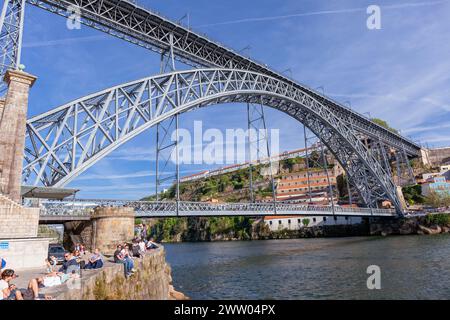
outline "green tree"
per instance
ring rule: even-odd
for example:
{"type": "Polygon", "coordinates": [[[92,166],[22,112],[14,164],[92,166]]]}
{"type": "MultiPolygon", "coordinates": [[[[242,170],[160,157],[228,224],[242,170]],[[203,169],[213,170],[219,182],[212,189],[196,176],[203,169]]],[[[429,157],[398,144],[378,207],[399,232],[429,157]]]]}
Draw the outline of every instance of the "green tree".
{"type": "Polygon", "coordinates": [[[402,189],[405,200],[411,205],[418,204],[423,204],[426,200],[424,196],[422,196],[421,186],[419,185],[416,185],[412,186],[407,186],[402,189]]]}
{"type": "Polygon", "coordinates": [[[348,197],[347,180],[347,176],[343,174],[337,176],[336,181],[338,193],[340,198],[343,198],[348,197]]]}
{"type": "Polygon", "coordinates": [[[302,220],[302,224],[307,227],[308,227],[309,223],[310,223],[310,219],[306,218],[305,218],[303,219],[302,220]]]}
{"type": "Polygon", "coordinates": [[[377,118],[372,118],[371,121],[391,131],[398,134],[398,130],[395,129],[389,126],[389,124],[385,121],[381,119],[377,118]]]}
{"type": "Polygon", "coordinates": [[[425,203],[431,206],[436,208],[441,207],[446,207],[450,206],[450,194],[440,193],[432,191],[426,198],[425,203]]]}

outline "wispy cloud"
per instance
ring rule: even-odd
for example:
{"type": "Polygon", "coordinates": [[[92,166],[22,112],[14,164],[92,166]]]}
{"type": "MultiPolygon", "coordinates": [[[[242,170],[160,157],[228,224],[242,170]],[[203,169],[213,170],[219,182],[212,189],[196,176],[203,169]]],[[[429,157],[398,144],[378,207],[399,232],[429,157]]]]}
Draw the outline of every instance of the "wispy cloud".
{"type": "Polygon", "coordinates": [[[446,128],[450,128],[450,123],[446,123],[448,124],[439,124],[431,126],[421,126],[408,128],[403,130],[402,132],[406,134],[424,132],[430,131],[441,130],[446,128]]]}
{"type": "MultiPolygon", "coordinates": [[[[291,14],[287,15],[281,15],[261,17],[245,18],[221,22],[206,24],[199,25],[194,28],[201,28],[227,25],[244,23],[255,22],[261,22],[287,19],[303,17],[326,15],[345,14],[360,12],[365,12],[367,9],[367,7],[359,7],[357,8],[350,8],[334,10],[324,10],[291,14]]],[[[402,9],[415,7],[432,6],[450,2],[447,0],[440,0],[438,1],[434,1],[411,3],[405,3],[393,5],[379,6],[383,9],[388,10],[402,9]]]]}
{"type": "MultiPolygon", "coordinates": [[[[77,181],[88,180],[108,180],[127,179],[140,178],[155,177],[156,175],[155,171],[139,171],[139,172],[116,174],[103,175],[105,174],[90,174],[77,178],[77,181]]],[[[180,170],[180,174],[188,174],[197,172],[199,170],[180,170]]],[[[174,174],[174,171],[164,171],[159,174],[164,175],[174,174]]]]}
{"type": "Polygon", "coordinates": [[[85,42],[93,41],[106,40],[111,39],[111,37],[107,35],[93,35],[95,36],[78,37],[59,39],[47,40],[39,41],[24,43],[23,46],[25,48],[35,48],[62,45],[62,46],[74,43],[85,42]]]}

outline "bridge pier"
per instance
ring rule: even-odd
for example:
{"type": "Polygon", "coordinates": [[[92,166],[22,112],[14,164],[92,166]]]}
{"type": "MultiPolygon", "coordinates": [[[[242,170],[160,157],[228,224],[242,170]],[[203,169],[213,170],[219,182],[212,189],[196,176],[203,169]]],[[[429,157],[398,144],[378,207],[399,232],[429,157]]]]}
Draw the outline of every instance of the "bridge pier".
{"type": "Polygon", "coordinates": [[[25,141],[26,121],[29,89],[37,78],[22,71],[12,70],[7,70],[4,80],[8,83],[8,91],[5,99],[0,99],[0,256],[6,260],[6,268],[18,269],[44,266],[47,257],[49,238],[37,238],[39,219],[39,208],[25,208],[20,204],[21,198],[22,163],[24,158],[23,153],[25,141]]]}
{"type": "Polygon", "coordinates": [[[134,209],[129,207],[100,207],[95,209],[94,213],[92,216],[92,248],[99,248],[102,253],[108,254],[112,254],[116,248],[117,244],[129,241],[134,237],[135,215],[134,209]]]}
{"type": "Polygon", "coordinates": [[[15,71],[8,70],[4,79],[8,84],[8,91],[4,102],[2,118],[0,128],[0,180],[2,184],[0,187],[0,192],[7,196],[13,201],[20,202],[21,196],[22,169],[23,165],[25,140],[27,111],[28,107],[28,98],[29,90],[37,78],[22,71],[13,70],[15,71]]]}
{"type": "Polygon", "coordinates": [[[97,248],[104,254],[111,255],[118,244],[130,241],[134,236],[135,214],[134,209],[129,207],[99,207],[95,209],[90,221],[78,221],[66,222],[64,225],[65,229],[64,234],[64,243],[67,248],[73,248],[73,245],[78,242],[82,243],[90,250],[97,248]]]}

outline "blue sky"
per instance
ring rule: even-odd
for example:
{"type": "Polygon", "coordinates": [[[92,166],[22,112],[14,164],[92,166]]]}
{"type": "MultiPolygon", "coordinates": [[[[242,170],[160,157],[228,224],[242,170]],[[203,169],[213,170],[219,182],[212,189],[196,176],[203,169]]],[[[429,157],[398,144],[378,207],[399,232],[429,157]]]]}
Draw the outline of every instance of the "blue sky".
{"type": "MultiPolygon", "coordinates": [[[[434,147],[450,145],[450,42],[448,38],[450,31],[450,0],[432,1],[408,0],[390,1],[260,0],[256,1],[156,0],[138,0],[138,3],[160,12],[165,16],[177,20],[189,12],[191,26],[196,30],[206,33],[209,37],[237,50],[250,46],[245,53],[277,70],[292,69],[292,77],[313,88],[323,87],[326,94],[341,102],[349,101],[354,110],[384,119],[406,135],[434,147]],[[382,30],[369,30],[366,26],[366,7],[374,3],[381,7],[382,30]]],[[[159,69],[159,57],[152,52],[103,34],[84,26],[79,30],[67,30],[65,19],[28,5],[26,9],[23,60],[27,71],[37,76],[38,80],[31,91],[29,116],[38,114],[85,95],[118,84],[156,74],[159,69]]],[[[68,186],[82,189],[81,198],[118,198],[137,199],[154,192],[155,129],[150,130],[121,147],[85,172],[68,186]]],[[[241,105],[220,105],[181,115],[181,127],[191,129],[195,120],[202,120],[204,129],[246,128],[245,107],[241,105]]],[[[281,151],[303,147],[303,129],[297,122],[275,110],[266,110],[268,127],[280,130],[281,151]]],[[[180,167],[182,175],[205,169],[206,165],[180,167]]]]}

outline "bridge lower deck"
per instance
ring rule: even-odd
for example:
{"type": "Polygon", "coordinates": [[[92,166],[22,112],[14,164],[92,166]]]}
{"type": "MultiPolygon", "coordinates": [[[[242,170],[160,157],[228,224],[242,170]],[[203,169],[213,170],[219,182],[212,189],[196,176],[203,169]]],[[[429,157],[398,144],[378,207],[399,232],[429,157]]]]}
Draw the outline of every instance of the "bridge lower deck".
{"type": "Polygon", "coordinates": [[[320,206],[290,203],[215,203],[193,202],[175,202],[129,201],[101,200],[77,200],[74,202],[49,202],[42,205],[41,210],[40,221],[44,223],[84,220],[89,220],[91,212],[97,207],[103,206],[114,207],[130,207],[134,209],[137,218],[191,217],[247,216],[344,216],[367,217],[396,217],[396,210],[388,209],[354,208],[335,206],[320,206]]]}

